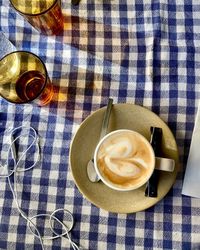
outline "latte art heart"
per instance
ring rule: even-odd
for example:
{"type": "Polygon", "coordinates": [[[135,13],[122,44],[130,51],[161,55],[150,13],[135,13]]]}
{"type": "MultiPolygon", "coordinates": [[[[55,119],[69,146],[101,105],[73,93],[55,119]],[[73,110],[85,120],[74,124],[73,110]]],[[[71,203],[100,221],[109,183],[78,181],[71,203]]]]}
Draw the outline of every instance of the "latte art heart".
{"type": "Polygon", "coordinates": [[[113,157],[117,157],[124,158],[129,157],[134,150],[134,146],[129,139],[129,138],[121,136],[123,137],[119,138],[116,138],[112,145],[108,146],[105,150],[108,155],[108,156],[113,157]]]}
{"type": "Polygon", "coordinates": [[[113,134],[106,139],[99,148],[97,156],[97,164],[99,169],[101,173],[106,179],[114,184],[119,185],[122,187],[130,187],[142,181],[149,173],[149,171],[152,171],[152,166],[154,163],[154,157],[148,143],[138,134],[131,131],[124,131],[124,129],[121,133],[113,134]]]}
{"type": "Polygon", "coordinates": [[[105,165],[109,168],[109,170],[116,174],[120,176],[127,177],[133,177],[133,178],[138,176],[138,174],[140,174],[143,168],[147,168],[146,163],[140,160],[139,158],[139,161],[133,159],[135,158],[123,158],[123,161],[122,158],[113,158],[106,156],[104,160],[105,161],[105,165]]]}

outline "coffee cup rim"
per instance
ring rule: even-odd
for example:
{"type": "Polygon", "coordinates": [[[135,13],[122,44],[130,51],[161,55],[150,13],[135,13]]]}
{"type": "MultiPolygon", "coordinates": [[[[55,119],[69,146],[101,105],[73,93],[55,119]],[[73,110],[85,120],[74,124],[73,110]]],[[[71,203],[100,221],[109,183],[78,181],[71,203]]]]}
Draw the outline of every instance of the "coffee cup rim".
{"type": "Polygon", "coordinates": [[[146,137],[139,133],[139,132],[129,129],[119,129],[112,131],[106,135],[102,138],[100,140],[97,145],[95,149],[94,156],[94,165],[96,172],[104,184],[112,189],[119,191],[129,191],[137,189],[143,186],[150,178],[155,168],[155,163],[156,163],[154,150],[153,149],[150,143],[146,138],[146,137]],[[153,162],[152,166],[153,166],[151,170],[145,179],[139,183],[138,184],[128,188],[121,188],[111,182],[107,181],[101,173],[97,165],[97,160],[96,162],[98,152],[100,147],[105,140],[109,137],[114,134],[115,134],[121,132],[130,132],[134,134],[137,134],[148,146],[148,147],[150,150],[153,157],[153,162]]]}

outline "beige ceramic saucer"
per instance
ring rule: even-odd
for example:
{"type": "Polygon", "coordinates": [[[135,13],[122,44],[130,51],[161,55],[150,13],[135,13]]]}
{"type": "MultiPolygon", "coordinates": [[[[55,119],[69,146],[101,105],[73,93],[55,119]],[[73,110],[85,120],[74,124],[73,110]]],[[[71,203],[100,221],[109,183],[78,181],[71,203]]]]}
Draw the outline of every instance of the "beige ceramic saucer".
{"type": "Polygon", "coordinates": [[[113,107],[110,119],[109,130],[108,132],[118,129],[131,129],[143,134],[149,141],[150,137],[150,126],[154,126],[161,127],[163,131],[163,136],[162,147],[163,157],[173,158],[176,163],[175,169],[173,173],[160,171],[160,174],[158,188],[158,198],[153,198],[145,197],[144,193],[145,191],[145,185],[137,190],[122,192],[113,190],[101,182],[95,183],[90,182],[87,176],[87,172],[86,168],[88,161],[92,158],[95,147],[98,143],[103,117],[105,111],[105,107],[98,110],[88,117],[80,126],[72,141],[70,149],[70,160],[71,168],[74,180],[79,190],[85,198],[98,207],[111,212],[122,213],[130,213],[144,210],[154,205],[166,195],[175,181],[178,169],[178,151],[175,139],[172,133],[166,124],[156,115],[154,113],[143,107],[131,104],[114,104],[113,107]]]}

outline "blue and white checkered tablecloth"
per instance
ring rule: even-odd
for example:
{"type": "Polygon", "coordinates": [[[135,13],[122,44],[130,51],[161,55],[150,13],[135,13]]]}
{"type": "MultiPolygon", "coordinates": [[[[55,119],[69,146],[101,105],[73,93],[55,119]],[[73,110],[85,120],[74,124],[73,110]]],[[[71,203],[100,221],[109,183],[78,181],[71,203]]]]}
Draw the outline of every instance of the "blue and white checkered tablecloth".
{"type": "MultiPolygon", "coordinates": [[[[18,50],[26,50],[37,54],[45,63],[56,91],[53,101],[45,107],[40,107],[31,104],[23,105],[17,105],[9,104],[1,98],[0,103],[0,137],[1,161],[3,161],[6,153],[4,149],[5,135],[6,130],[22,125],[31,126],[36,129],[40,137],[41,159],[39,166],[30,172],[19,175],[20,181],[18,187],[19,202],[22,208],[30,217],[38,213],[51,212],[57,208],[65,208],[72,212],[75,222],[71,235],[72,240],[84,249],[96,250],[151,249],[200,249],[200,200],[181,195],[184,172],[186,165],[196,112],[200,95],[200,0],[194,0],[155,0],[151,1],[145,0],[95,0],[82,0],[78,6],[72,6],[70,1],[62,1],[62,6],[65,19],[65,30],[61,36],[46,36],[39,33],[11,7],[8,0],[0,0],[0,29],[18,50]],[[163,200],[145,211],[132,214],[116,214],[105,211],[96,207],[84,198],[75,186],[69,166],[69,148],[72,137],[82,121],[90,114],[99,108],[107,104],[108,97],[112,97],[115,103],[133,103],[145,106],[156,113],[168,124],[176,138],[179,149],[181,170],[173,187],[163,200]]],[[[41,249],[40,242],[31,233],[26,222],[19,214],[14,201],[6,179],[0,178],[0,249],[41,249]]],[[[45,249],[71,249],[68,241],[63,238],[52,241],[44,241],[45,249]]]]}

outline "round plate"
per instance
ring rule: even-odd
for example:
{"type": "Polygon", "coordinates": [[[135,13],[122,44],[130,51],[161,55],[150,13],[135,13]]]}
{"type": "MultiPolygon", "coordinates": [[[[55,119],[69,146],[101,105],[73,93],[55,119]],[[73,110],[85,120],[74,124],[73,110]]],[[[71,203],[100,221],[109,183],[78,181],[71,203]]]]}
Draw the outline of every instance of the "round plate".
{"type": "Polygon", "coordinates": [[[93,157],[94,149],[98,142],[103,118],[104,113],[106,108],[105,107],[98,110],[91,115],[81,124],[72,141],[70,149],[70,164],[74,180],[79,190],[85,198],[98,207],[111,212],[122,213],[131,213],[144,210],[154,205],[166,195],[175,181],[178,170],[178,160],[179,156],[176,142],[172,133],[169,128],[157,115],[145,108],[134,104],[114,104],[112,110],[109,125],[108,132],[118,129],[131,129],[140,133],[150,141],[150,127],[153,126],[162,128],[163,132],[162,145],[162,156],[174,159],[176,163],[175,169],[172,173],[168,172],[160,171],[158,187],[158,196],[155,198],[145,197],[145,185],[136,190],[124,192],[116,191],[106,186],[103,182],[93,183],[88,179],[86,166],[89,160],[93,157]]]}

